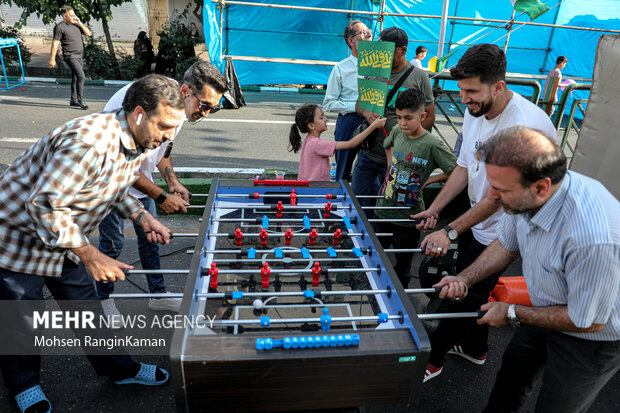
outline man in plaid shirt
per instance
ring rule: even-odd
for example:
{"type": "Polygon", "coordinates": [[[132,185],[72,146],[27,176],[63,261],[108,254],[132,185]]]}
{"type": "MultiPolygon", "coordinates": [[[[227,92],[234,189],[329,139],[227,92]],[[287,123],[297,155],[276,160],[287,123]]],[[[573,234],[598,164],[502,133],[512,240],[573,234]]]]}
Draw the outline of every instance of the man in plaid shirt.
{"type": "MultiPolygon", "coordinates": [[[[49,289],[62,308],[69,300],[93,300],[89,310],[101,315],[101,306],[94,289],[91,277],[98,281],[114,281],[124,278],[123,270],[133,267],[108,257],[90,244],[87,237],[107,214],[112,211],[139,224],[145,231],[150,242],[170,243],[169,230],[145,210],[140,202],[128,194],[128,190],[138,177],[138,170],[149,149],[157,148],[166,140],[174,140],[175,129],[184,121],[184,101],[178,85],[174,81],[158,75],[150,75],[135,82],[125,97],[122,110],[109,113],[98,113],[73,120],[57,128],[20,155],[0,178],[0,277],[0,300],[43,300],[43,286],[49,289]]],[[[21,411],[47,411],[52,408],[39,386],[40,355],[0,356],[4,383],[15,396],[21,411]]],[[[122,348],[111,351],[102,350],[100,355],[88,354],[89,360],[98,375],[107,375],[118,384],[135,383],[150,385],[163,384],[168,378],[168,373],[163,369],[134,362],[122,348]]],[[[33,326],[27,314],[3,324],[2,329],[11,339],[32,330],[33,326]]]]}

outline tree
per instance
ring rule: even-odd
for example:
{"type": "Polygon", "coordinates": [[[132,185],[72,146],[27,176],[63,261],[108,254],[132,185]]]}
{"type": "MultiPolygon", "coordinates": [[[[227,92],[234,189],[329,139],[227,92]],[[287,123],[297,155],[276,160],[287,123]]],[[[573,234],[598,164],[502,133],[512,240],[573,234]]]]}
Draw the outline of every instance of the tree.
{"type": "Polygon", "coordinates": [[[26,20],[31,14],[35,14],[46,24],[54,24],[60,15],[61,6],[68,5],[74,8],[76,14],[85,25],[92,19],[101,21],[109,52],[114,56],[114,48],[109,29],[108,23],[112,18],[112,14],[111,7],[120,5],[131,0],[101,0],[87,1],[65,0],[0,0],[0,3],[11,4],[19,7],[23,9],[20,19],[15,25],[16,29],[26,25],[26,20]]]}

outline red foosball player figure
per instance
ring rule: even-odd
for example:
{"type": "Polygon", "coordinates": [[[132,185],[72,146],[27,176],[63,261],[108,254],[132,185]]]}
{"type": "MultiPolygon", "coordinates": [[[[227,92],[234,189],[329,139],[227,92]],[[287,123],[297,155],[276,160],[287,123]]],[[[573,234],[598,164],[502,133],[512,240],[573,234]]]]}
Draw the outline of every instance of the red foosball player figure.
{"type": "Polygon", "coordinates": [[[295,191],[295,189],[291,189],[290,199],[290,203],[292,206],[296,206],[297,204],[297,195],[295,191]]]}
{"type": "Polygon", "coordinates": [[[212,289],[217,289],[218,287],[218,278],[219,270],[217,267],[215,262],[211,262],[211,267],[208,271],[208,273],[210,277],[210,282],[209,287],[212,289]]]}
{"type": "Polygon", "coordinates": [[[331,201],[328,201],[325,206],[325,212],[324,217],[329,219],[332,208],[332,206],[331,201]]]}
{"type": "Polygon", "coordinates": [[[267,262],[266,262],[262,264],[264,265],[263,266],[260,271],[262,279],[262,288],[269,288],[269,278],[271,271],[269,267],[267,262]]]}
{"type": "Polygon", "coordinates": [[[266,229],[264,227],[259,234],[260,242],[261,246],[265,247],[267,244],[268,237],[268,233],[266,229]]]}
{"type": "Polygon", "coordinates": [[[340,240],[342,237],[342,232],[340,228],[339,228],[334,232],[333,245],[337,246],[338,245],[339,245],[340,240]]]}
{"type": "Polygon", "coordinates": [[[318,287],[319,285],[319,277],[321,273],[321,269],[320,264],[317,260],[312,268],[312,286],[314,287],[318,287]]]}
{"type": "Polygon", "coordinates": [[[314,228],[310,231],[309,236],[309,245],[315,245],[318,234],[316,229],[314,228]]]}
{"type": "Polygon", "coordinates": [[[277,218],[282,218],[282,212],[284,208],[282,202],[283,201],[278,201],[277,206],[276,204],[277,218]]]}
{"type": "Polygon", "coordinates": [[[238,246],[242,246],[243,240],[243,233],[240,228],[237,228],[234,234],[235,242],[236,245],[238,246]]]}
{"type": "Polygon", "coordinates": [[[285,233],[284,238],[285,236],[285,245],[290,247],[293,236],[293,234],[292,229],[289,228],[285,233]]]}

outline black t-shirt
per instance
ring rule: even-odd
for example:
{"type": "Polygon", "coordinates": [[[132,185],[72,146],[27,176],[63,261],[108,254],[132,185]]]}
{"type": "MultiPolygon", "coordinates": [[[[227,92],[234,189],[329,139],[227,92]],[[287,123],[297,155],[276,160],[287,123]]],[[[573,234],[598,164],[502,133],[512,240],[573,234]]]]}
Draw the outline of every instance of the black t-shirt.
{"type": "Polygon", "coordinates": [[[53,39],[56,40],[60,40],[62,47],[63,57],[66,58],[70,57],[79,58],[83,57],[84,49],[82,39],[82,32],[81,28],[74,24],[70,25],[63,21],[54,26],[53,39]]]}

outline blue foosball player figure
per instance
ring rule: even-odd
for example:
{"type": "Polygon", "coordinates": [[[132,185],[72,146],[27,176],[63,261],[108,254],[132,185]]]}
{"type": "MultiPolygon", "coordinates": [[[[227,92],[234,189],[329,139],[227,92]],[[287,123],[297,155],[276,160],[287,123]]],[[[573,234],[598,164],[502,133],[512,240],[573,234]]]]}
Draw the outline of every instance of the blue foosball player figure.
{"type": "Polygon", "coordinates": [[[329,331],[331,322],[331,316],[327,313],[329,313],[329,309],[325,307],[324,309],[323,307],[323,313],[320,317],[321,328],[323,332],[329,331]]]}

